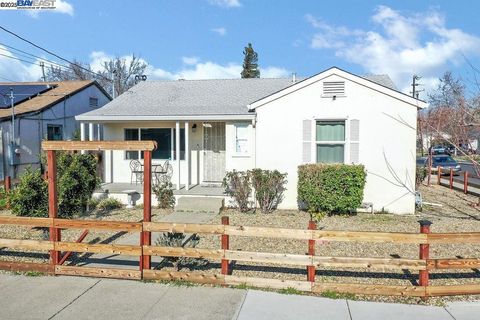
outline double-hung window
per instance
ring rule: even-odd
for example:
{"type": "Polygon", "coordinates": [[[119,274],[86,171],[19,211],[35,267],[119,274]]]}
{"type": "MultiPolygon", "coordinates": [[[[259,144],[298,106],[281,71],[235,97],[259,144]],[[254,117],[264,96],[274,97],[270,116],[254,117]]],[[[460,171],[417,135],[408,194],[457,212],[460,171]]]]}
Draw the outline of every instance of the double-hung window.
{"type": "Polygon", "coordinates": [[[345,120],[337,121],[316,121],[316,159],[317,163],[344,163],[345,151],[345,120]]]}
{"type": "MultiPolygon", "coordinates": [[[[150,140],[157,141],[157,149],[152,152],[152,159],[168,160],[172,160],[172,154],[175,161],[176,157],[176,147],[175,130],[171,128],[131,128],[125,129],[125,141],[150,140]]],[[[184,129],[180,129],[180,159],[184,161],[185,155],[185,133],[184,129]]],[[[143,152],[135,151],[126,151],[125,156],[127,160],[143,158],[143,152]]]]}
{"type": "Polygon", "coordinates": [[[243,155],[248,154],[249,150],[248,149],[248,124],[235,124],[234,129],[235,127],[235,153],[241,155],[243,155]]]}

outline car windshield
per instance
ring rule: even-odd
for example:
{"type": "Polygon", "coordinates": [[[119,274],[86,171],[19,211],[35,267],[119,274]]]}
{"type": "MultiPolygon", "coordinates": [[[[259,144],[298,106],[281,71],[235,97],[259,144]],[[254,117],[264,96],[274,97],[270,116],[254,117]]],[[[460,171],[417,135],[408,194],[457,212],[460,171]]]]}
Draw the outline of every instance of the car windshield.
{"type": "Polygon", "coordinates": [[[448,156],[444,157],[434,157],[434,162],[439,163],[455,162],[455,161],[452,157],[448,156]]]}

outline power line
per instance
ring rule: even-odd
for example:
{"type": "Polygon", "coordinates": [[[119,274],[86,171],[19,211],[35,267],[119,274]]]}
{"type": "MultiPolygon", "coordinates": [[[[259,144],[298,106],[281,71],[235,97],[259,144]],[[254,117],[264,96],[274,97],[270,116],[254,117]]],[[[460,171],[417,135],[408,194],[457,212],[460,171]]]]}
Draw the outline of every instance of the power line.
{"type": "Polygon", "coordinates": [[[0,80],[1,79],[11,82],[15,82],[15,81],[8,78],[6,78],[2,76],[0,76],[0,80]]]}
{"type": "MultiPolygon", "coordinates": [[[[48,62],[50,64],[56,65],[56,66],[65,68],[69,68],[68,66],[62,65],[58,63],[39,56],[35,55],[8,45],[0,42],[0,45],[15,51],[17,51],[16,55],[25,57],[30,59],[32,57],[42,61],[48,62]]],[[[10,51],[3,48],[0,48],[0,50],[3,50],[7,52],[11,52],[10,51]]]]}
{"type": "Polygon", "coordinates": [[[42,47],[23,37],[9,30],[2,26],[0,26],[0,29],[14,36],[23,41],[28,43],[33,46],[69,64],[77,67],[85,71],[95,75],[103,78],[108,81],[112,81],[110,79],[101,74],[97,73],[78,64],[74,63],[69,60],[64,58],[57,54],[47,49],[42,47]]]}
{"type": "MultiPolygon", "coordinates": [[[[40,65],[40,64],[36,62],[25,60],[14,56],[10,56],[5,54],[0,53],[0,57],[1,56],[11,59],[19,61],[33,65],[41,66],[40,65]]],[[[61,66],[56,66],[56,68],[66,71],[65,70],[69,68],[61,66]]],[[[2,49],[1,47],[0,49],[2,49]]],[[[5,50],[4,48],[3,50],[5,50]]]]}
{"type": "Polygon", "coordinates": [[[0,53],[0,56],[4,56],[4,57],[20,61],[26,63],[28,63],[34,65],[39,65],[35,62],[29,61],[19,58],[0,53]]]}

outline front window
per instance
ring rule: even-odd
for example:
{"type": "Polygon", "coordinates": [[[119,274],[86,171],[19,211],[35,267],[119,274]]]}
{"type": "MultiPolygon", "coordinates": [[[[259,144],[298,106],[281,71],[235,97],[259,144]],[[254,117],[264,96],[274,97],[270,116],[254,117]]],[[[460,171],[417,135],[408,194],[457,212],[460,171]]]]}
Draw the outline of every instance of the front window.
{"type": "Polygon", "coordinates": [[[248,152],[248,124],[235,124],[235,149],[237,154],[247,154],[248,152]]]}
{"type": "Polygon", "coordinates": [[[59,140],[63,140],[63,126],[61,125],[47,125],[47,140],[57,141],[59,140]]]}
{"type": "Polygon", "coordinates": [[[317,163],[344,163],[345,141],[345,121],[316,121],[316,145],[317,163]]]}
{"type": "MultiPolygon", "coordinates": [[[[151,159],[172,160],[172,153],[174,161],[176,159],[175,150],[176,150],[175,131],[173,128],[136,128],[132,129],[125,129],[125,140],[152,140],[157,142],[157,149],[153,151],[151,159]]],[[[180,159],[184,161],[185,153],[185,130],[180,128],[180,159]]],[[[135,151],[126,151],[125,156],[126,160],[143,158],[143,152],[135,151]]]]}

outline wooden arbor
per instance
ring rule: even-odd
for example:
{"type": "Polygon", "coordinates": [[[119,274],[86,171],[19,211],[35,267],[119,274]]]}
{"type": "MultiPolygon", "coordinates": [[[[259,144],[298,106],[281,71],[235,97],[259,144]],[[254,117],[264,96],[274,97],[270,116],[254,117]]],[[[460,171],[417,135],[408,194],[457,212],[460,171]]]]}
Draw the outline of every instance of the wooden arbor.
{"type": "MultiPolygon", "coordinates": [[[[143,210],[143,222],[151,222],[151,183],[152,175],[151,170],[152,152],[157,146],[155,141],[42,141],[42,147],[47,153],[48,186],[49,200],[49,218],[58,218],[58,202],[56,177],[57,173],[56,162],[56,151],[75,151],[79,150],[102,151],[111,150],[134,151],[144,151],[144,194],[143,199],[144,203],[143,210]]],[[[54,226],[50,227],[50,241],[56,242],[61,241],[61,229],[54,226]]],[[[150,269],[151,263],[151,256],[145,256],[141,255],[139,263],[140,270],[146,269],[150,269]]],[[[151,231],[142,231],[140,238],[140,246],[151,244],[151,231]]],[[[50,257],[53,265],[57,265],[60,260],[60,251],[54,250],[50,250],[50,257]]]]}

